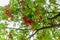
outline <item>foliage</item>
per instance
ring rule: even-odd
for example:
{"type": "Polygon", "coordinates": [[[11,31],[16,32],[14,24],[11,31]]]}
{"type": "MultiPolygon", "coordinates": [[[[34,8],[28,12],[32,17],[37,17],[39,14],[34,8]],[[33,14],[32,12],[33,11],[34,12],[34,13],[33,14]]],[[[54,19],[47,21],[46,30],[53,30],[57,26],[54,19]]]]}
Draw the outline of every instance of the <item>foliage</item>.
{"type": "Polygon", "coordinates": [[[33,38],[32,39],[35,40],[60,40],[60,35],[59,37],[60,33],[59,31],[60,21],[60,14],[58,6],[59,8],[59,3],[58,5],[57,0],[49,0],[48,4],[49,3],[48,5],[46,0],[33,0],[35,1],[31,0],[10,0],[9,4],[4,7],[1,7],[0,5],[0,40],[31,40],[31,38],[32,36],[33,38]],[[12,22],[13,20],[14,24],[13,26],[15,26],[10,28],[8,26],[9,24],[7,22],[3,23],[1,23],[1,20],[7,20],[8,22],[12,22]],[[17,27],[19,28],[15,28],[16,25],[19,25],[17,27]],[[30,35],[30,32],[34,33],[30,35]],[[6,39],[5,37],[6,35],[6,39]]]}

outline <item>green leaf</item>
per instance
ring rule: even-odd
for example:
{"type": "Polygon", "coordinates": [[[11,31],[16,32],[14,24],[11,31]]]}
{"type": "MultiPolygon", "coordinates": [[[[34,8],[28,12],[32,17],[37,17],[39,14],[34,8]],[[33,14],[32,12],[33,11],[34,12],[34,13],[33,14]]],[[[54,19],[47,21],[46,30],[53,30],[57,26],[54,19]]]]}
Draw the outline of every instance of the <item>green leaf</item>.
{"type": "Polygon", "coordinates": [[[0,40],[7,40],[4,38],[0,38],[0,40]]]}
{"type": "Polygon", "coordinates": [[[2,23],[0,23],[0,29],[4,29],[8,26],[2,23]]]}

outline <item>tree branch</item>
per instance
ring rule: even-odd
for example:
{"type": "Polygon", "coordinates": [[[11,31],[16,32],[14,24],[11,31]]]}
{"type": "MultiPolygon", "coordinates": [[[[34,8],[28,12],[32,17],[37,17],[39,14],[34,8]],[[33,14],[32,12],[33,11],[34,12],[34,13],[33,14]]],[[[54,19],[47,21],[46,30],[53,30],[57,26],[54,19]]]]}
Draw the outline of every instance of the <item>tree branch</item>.
{"type": "Polygon", "coordinates": [[[46,12],[49,13],[60,13],[60,12],[46,12]]]}
{"type": "MultiPolygon", "coordinates": [[[[57,12],[58,14],[53,17],[47,19],[55,19],[60,16],[60,12],[57,12]]],[[[51,11],[50,13],[52,13],[51,11]]],[[[49,13],[49,12],[48,12],[49,13]]],[[[54,13],[54,12],[53,13],[54,13]]],[[[55,13],[56,13],[56,12],[55,13]]]]}
{"type": "Polygon", "coordinates": [[[10,29],[21,30],[30,30],[32,29],[27,29],[23,28],[25,29],[21,28],[12,28],[6,27],[6,29],[10,29]]]}
{"type": "Polygon", "coordinates": [[[49,28],[53,28],[57,26],[58,26],[59,28],[60,24],[55,24],[57,25],[48,26],[37,29],[36,32],[31,35],[29,35],[31,36],[27,38],[30,38],[36,34],[39,30],[41,30],[49,28]]]}

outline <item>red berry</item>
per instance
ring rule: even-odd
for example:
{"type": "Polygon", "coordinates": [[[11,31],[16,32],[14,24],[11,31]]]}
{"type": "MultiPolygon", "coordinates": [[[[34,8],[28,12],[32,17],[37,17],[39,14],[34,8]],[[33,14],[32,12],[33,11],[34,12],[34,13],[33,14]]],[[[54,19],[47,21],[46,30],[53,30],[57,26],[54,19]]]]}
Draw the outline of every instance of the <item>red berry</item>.
{"type": "Polygon", "coordinates": [[[42,20],[42,16],[38,16],[40,17],[37,19],[42,20]]]}
{"type": "Polygon", "coordinates": [[[24,15],[23,14],[22,18],[25,22],[27,19],[28,18],[24,15]]]}
{"type": "Polygon", "coordinates": [[[24,24],[30,25],[34,24],[34,21],[32,20],[28,20],[24,22],[26,23],[24,24]]]}
{"type": "Polygon", "coordinates": [[[12,18],[12,16],[10,12],[8,11],[10,10],[6,10],[5,14],[8,18],[12,18]]]}
{"type": "Polygon", "coordinates": [[[29,25],[35,24],[34,23],[34,21],[32,20],[28,20],[26,16],[24,15],[23,14],[22,18],[24,22],[24,24],[29,25]]]}

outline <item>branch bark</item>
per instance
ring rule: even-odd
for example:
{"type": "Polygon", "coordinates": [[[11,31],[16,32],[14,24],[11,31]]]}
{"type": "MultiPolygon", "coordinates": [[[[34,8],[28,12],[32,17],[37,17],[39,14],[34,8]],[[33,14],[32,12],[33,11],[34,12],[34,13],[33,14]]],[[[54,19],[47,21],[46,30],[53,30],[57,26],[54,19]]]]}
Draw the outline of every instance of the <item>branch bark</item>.
{"type": "Polygon", "coordinates": [[[55,24],[57,25],[53,25],[40,28],[36,30],[37,31],[28,37],[29,38],[30,38],[35,35],[38,31],[49,28],[53,28],[57,26],[58,26],[59,28],[60,24],[55,24]]]}
{"type": "MultiPolygon", "coordinates": [[[[53,17],[47,19],[55,19],[60,16],[60,12],[56,12],[59,13],[53,17]]],[[[53,11],[53,13],[54,13],[54,12],[53,11]]]]}

